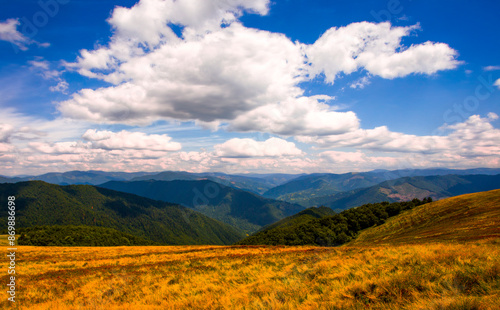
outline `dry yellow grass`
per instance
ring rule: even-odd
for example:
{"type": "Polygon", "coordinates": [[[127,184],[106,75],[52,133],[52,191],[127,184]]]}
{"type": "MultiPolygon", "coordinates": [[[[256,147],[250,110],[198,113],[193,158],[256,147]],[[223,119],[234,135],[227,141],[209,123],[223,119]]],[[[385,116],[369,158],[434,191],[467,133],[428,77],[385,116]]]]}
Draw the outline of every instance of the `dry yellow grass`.
{"type": "Polygon", "coordinates": [[[422,205],[390,219],[383,225],[365,229],[350,245],[401,244],[435,242],[467,242],[489,238],[500,238],[500,189],[491,191],[469,194],[453,197],[422,205]]]}
{"type": "MultiPolygon", "coordinates": [[[[397,246],[321,248],[313,247],[178,246],[164,247],[38,247],[18,246],[16,309],[208,309],[500,309],[500,241],[494,240],[465,244],[436,244],[397,246]]],[[[0,308],[11,308],[6,293],[0,303],[0,308]]],[[[7,282],[6,273],[2,278],[2,284],[7,282]]]]}

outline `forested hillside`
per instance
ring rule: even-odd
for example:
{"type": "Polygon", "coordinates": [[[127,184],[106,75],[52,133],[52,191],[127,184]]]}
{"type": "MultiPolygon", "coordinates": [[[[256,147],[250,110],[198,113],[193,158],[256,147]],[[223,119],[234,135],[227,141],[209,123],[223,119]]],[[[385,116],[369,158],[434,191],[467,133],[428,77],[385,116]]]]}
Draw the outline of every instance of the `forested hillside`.
{"type": "Polygon", "coordinates": [[[38,226],[22,228],[17,231],[20,235],[18,241],[18,245],[46,246],[133,246],[156,245],[152,241],[137,237],[133,235],[121,232],[115,229],[109,228],[91,226],[53,225],[55,226],[38,226]]]}
{"type": "MultiPolygon", "coordinates": [[[[32,181],[12,184],[0,184],[0,200],[7,201],[7,196],[16,196],[16,228],[21,228],[44,225],[80,225],[113,228],[121,232],[126,233],[162,244],[232,244],[241,238],[241,234],[231,227],[192,210],[179,205],[158,201],[134,195],[88,185],[79,185],[61,186],[38,181],[32,181]]],[[[6,223],[7,217],[0,217],[0,223],[1,227],[7,227],[6,223]]]]}
{"type": "Polygon", "coordinates": [[[299,221],[293,225],[288,225],[288,221],[284,221],[282,225],[272,227],[258,232],[238,242],[237,244],[248,245],[308,245],[331,246],[340,245],[348,242],[355,238],[361,230],[377,225],[381,225],[389,218],[398,215],[403,211],[412,209],[415,207],[432,201],[429,197],[422,201],[417,199],[408,202],[367,204],[359,207],[346,210],[338,214],[324,216],[320,218],[299,221]]]}
{"type": "Polygon", "coordinates": [[[110,182],[100,185],[105,188],[131,193],[153,199],[176,203],[192,208],[210,217],[228,224],[246,233],[250,233],[300,211],[305,208],[300,205],[264,198],[255,194],[222,185],[208,180],[192,181],[183,180],[171,181],[158,181],[151,180],[147,181],[121,182],[110,182]]]}

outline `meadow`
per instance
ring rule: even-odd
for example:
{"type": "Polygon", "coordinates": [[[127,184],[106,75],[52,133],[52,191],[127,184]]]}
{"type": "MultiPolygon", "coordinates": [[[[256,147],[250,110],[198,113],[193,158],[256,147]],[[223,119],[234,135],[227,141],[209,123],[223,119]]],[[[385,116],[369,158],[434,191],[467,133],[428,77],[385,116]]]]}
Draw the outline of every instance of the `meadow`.
{"type": "MultiPolygon", "coordinates": [[[[246,309],[500,309],[500,238],[466,243],[437,243],[402,245],[324,247],[294,246],[157,246],[115,247],[47,247],[19,246],[17,253],[17,300],[14,307],[8,300],[6,292],[0,303],[1,309],[246,309]]],[[[7,272],[2,277],[2,284],[7,282],[7,272]]]]}

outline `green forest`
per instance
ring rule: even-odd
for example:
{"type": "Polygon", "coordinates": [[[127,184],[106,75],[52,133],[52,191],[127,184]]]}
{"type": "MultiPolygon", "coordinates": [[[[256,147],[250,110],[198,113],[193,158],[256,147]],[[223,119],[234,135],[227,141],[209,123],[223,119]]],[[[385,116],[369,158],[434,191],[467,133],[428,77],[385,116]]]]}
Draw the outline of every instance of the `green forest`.
{"type": "Polygon", "coordinates": [[[53,226],[37,226],[19,229],[20,236],[18,240],[18,245],[43,246],[131,246],[156,245],[152,241],[137,237],[130,234],[124,233],[112,228],[65,225],[55,225],[53,226]]]}
{"type": "Polygon", "coordinates": [[[337,214],[324,216],[320,218],[311,218],[308,220],[301,220],[295,219],[296,225],[290,225],[290,221],[285,221],[283,225],[275,226],[260,231],[238,242],[237,244],[244,245],[303,245],[336,246],[341,245],[350,241],[356,237],[361,230],[383,224],[386,219],[397,215],[404,211],[426,203],[432,202],[432,198],[426,198],[422,200],[414,199],[412,201],[392,203],[386,202],[371,204],[367,204],[354,208],[343,211],[337,214]]]}

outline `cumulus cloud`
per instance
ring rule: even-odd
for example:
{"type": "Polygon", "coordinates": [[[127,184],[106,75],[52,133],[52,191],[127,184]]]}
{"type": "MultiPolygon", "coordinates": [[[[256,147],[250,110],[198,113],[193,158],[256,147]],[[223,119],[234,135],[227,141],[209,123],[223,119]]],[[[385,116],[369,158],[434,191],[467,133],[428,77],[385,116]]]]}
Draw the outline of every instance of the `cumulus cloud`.
{"type": "MultiPolygon", "coordinates": [[[[456,52],[445,44],[428,42],[408,47],[402,46],[401,39],[419,27],[391,27],[390,23],[377,24],[364,22],[328,30],[315,44],[308,45],[292,41],[282,34],[244,27],[237,19],[245,12],[267,15],[269,0],[162,1],[156,0],[142,0],[131,8],[116,8],[108,21],[114,32],[108,45],[92,50],[82,50],[76,61],[66,66],[85,76],[106,81],[114,85],[97,89],[82,89],[67,100],[58,104],[58,109],[64,116],[99,123],[118,123],[130,125],[146,125],[158,120],[193,121],[200,126],[214,131],[222,127],[232,131],[263,131],[280,135],[322,135],[339,134],[358,129],[359,122],[354,112],[336,112],[326,100],[305,96],[300,84],[324,73],[327,81],[332,82],[339,73],[349,74],[364,67],[370,74],[388,78],[400,77],[413,73],[431,74],[443,70],[455,68],[458,64],[456,52]]],[[[362,88],[370,82],[365,76],[351,86],[362,88]]]]}
{"type": "Polygon", "coordinates": [[[313,44],[307,47],[306,53],[311,66],[311,73],[315,75],[324,74],[327,82],[333,83],[340,73],[349,74],[363,68],[371,74],[390,79],[401,77],[414,73],[432,74],[438,71],[456,68],[461,63],[456,60],[457,52],[444,43],[427,42],[406,48],[401,45],[401,40],[404,36],[408,36],[413,30],[418,29],[419,25],[407,27],[393,27],[388,22],[376,24],[367,22],[360,22],[337,28],[330,28],[313,44]]]}
{"type": "Polygon", "coordinates": [[[349,147],[353,148],[384,152],[435,154],[443,155],[447,154],[464,158],[468,158],[480,156],[498,156],[500,153],[500,130],[493,127],[490,123],[494,121],[499,117],[494,113],[489,113],[487,117],[482,118],[478,115],[474,115],[470,117],[465,122],[452,125],[444,125],[441,129],[449,132],[444,136],[419,136],[393,132],[384,126],[368,130],[360,129],[345,134],[320,137],[301,136],[296,138],[301,142],[314,144],[323,148],[341,148],[349,147]]]}
{"type": "Polygon", "coordinates": [[[295,146],[295,144],[282,139],[273,137],[265,141],[256,141],[252,139],[246,139],[234,138],[227,141],[222,144],[216,145],[214,147],[216,155],[220,157],[269,157],[292,156],[301,155],[303,152],[295,146]]]}
{"type": "Polygon", "coordinates": [[[74,65],[82,74],[93,77],[102,76],[92,70],[106,70],[115,69],[120,63],[125,62],[136,56],[144,55],[149,50],[154,49],[166,43],[177,43],[181,40],[172,29],[172,25],[182,26],[184,30],[182,36],[197,38],[220,29],[221,24],[229,24],[234,21],[245,12],[255,13],[265,15],[268,11],[269,0],[214,0],[210,1],[202,0],[141,0],[131,8],[116,7],[108,21],[115,32],[108,47],[104,47],[93,51],[81,50],[81,56],[74,65]]]}
{"type": "MultiPolygon", "coordinates": [[[[493,127],[491,123],[498,119],[497,114],[491,113],[486,117],[473,116],[464,122],[441,127],[447,135],[422,137],[387,131],[369,131],[369,135],[358,137],[342,135],[346,140],[354,139],[351,144],[347,142],[325,145],[328,149],[318,153],[307,153],[299,149],[295,143],[274,137],[264,141],[258,141],[251,139],[231,139],[214,146],[213,150],[191,151],[168,151],[169,148],[156,147],[152,141],[172,141],[160,135],[148,135],[142,132],[140,140],[146,140],[143,144],[137,143],[132,131],[124,133],[95,130],[87,130],[81,140],[61,142],[29,142],[28,147],[22,148],[9,143],[0,143],[0,161],[3,173],[20,174],[19,167],[23,167],[22,173],[44,173],[50,171],[85,170],[138,171],[184,170],[193,172],[218,171],[230,173],[263,172],[303,173],[320,171],[338,173],[379,169],[400,169],[434,167],[462,168],[483,167],[498,167],[500,163],[500,130],[493,127]],[[395,140],[396,147],[383,137],[388,134],[395,140]],[[435,139],[435,145],[424,145],[431,139],[435,139]],[[131,141],[127,145],[124,140],[131,141]]],[[[316,137],[326,143],[329,138],[337,136],[316,137]]],[[[314,144],[319,141],[307,141],[314,144]]]]}
{"type": "Polygon", "coordinates": [[[421,136],[411,135],[395,132],[391,132],[386,126],[383,126],[372,129],[358,129],[354,131],[339,135],[335,135],[320,137],[316,137],[300,136],[296,138],[300,141],[307,143],[312,143],[324,148],[354,147],[378,151],[391,152],[412,152],[433,153],[441,151],[447,148],[446,141],[442,137],[436,136],[421,136]]]}
{"type": "Polygon", "coordinates": [[[212,122],[218,120],[231,120],[239,114],[271,102],[278,102],[284,98],[301,95],[302,90],[295,85],[302,79],[300,68],[304,66],[300,49],[283,35],[246,28],[238,24],[234,24],[217,32],[211,33],[198,40],[175,45],[165,45],[150,53],[141,57],[137,57],[123,64],[115,71],[102,78],[108,81],[121,84],[114,86],[95,90],[85,89],[74,95],[72,99],[61,103],[59,108],[64,115],[96,121],[131,123],[148,123],[155,119],[198,120],[204,122],[212,122]]]}
{"type": "Polygon", "coordinates": [[[108,131],[100,131],[89,129],[83,134],[82,138],[87,141],[91,142],[93,148],[98,148],[108,150],[136,150],[167,151],[177,151],[181,149],[181,144],[177,142],[173,142],[171,137],[164,135],[158,135],[154,134],[150,135],[140,132],[136,132],[122,131],[117,133],[108,131]]]}
{"type": "Polygon", "coordinates": [[[260,131],[289,136],[294,135],[332,135],[345,133],[357,129],[359,125],[359,120],[354,112],[340,112],[336,111],[330,106],[324,102],[334,98],[326,96],[317,96],[313,97],[302,97],[290,99],[286,101],[274,104],[265,105],[246,113],[242,114],[234,119],[228,129],[235,131],[260,131]]]}

